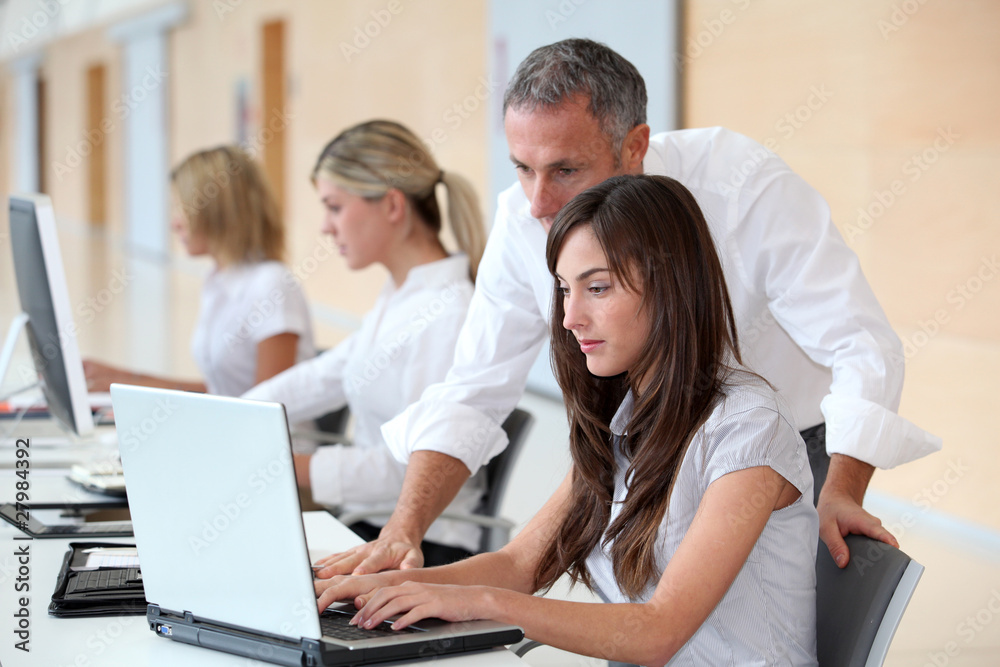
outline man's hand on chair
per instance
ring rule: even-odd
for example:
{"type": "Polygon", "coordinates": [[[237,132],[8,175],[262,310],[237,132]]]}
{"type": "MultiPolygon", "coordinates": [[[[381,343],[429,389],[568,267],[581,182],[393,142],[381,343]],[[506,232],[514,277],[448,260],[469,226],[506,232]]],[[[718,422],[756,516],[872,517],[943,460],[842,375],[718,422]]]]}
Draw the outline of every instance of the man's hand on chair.
{"type": "Polygon", "coordinates": [[[838,567],[846,567],[850,559],[849,550],[843,538],[849,534],[861,534],[886,543],[898,548],[898,541],[882,525],[881,520],[865,511],[862,506],[864,495],[874,470],[873,466],[845,455],[835,454],[831,457],[829,472],[820,494],[817,507],[819,516],[819,534],[838,567]]]}

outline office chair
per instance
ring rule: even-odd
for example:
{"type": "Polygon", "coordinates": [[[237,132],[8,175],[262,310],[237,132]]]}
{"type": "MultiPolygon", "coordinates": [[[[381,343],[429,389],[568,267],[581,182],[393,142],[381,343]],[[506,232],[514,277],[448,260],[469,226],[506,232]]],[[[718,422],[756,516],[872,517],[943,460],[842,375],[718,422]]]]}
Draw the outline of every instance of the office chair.
{"type": "Polygon", "coordinates": [[[849,565],[842,570],[836,566],[825,544],[819,543],[817,555],[817,654],[819,665],[826,667],[876,667],[883,664],[891,642],[924,568],[900,550],[865,536],[850,535],[845,538],[851,555],[849,565]]]}
{"type": "MultiPolygon", "coordinates": [[[[480,544],[480,552],[493,551],[497,550],[509,541],[514,522],[499,516],[501,506],[507,490],[514,465],[521,451],[527,435],[534,420],[531,414],[519,408],[515,408],[502,425],[508,439],[508,446],[485,465],[486,487],[483,499],[477,514],[463,514],[448,512],[441,513],[440,517],[451,520],[473,523],[484,529],[480,544]]],[[[378,511],[367,512],[363,511],[339,516],[341,522],[348,525],[376,516],[384,516],[386,512],[378,511]]]]}
{"type": "MultiPolygon", "coordinates": [[[[311,440],[320,445],[336,444],[351,445],[350,441],[346,436],[347,427],[350,417],[350,408],[346,405],[342,408],[327,413],[315,419],[315,429],[295,428],[292,435],[296,437],[311,440]]],[[[316,353],[317,358],[328,350],[318,349],[316,353]]]]}
{"type": "Polygon", "coordinates": [[[292,428],[292,436],[299,439],[310,440],[321,446],[334,444],[351,445],[351,441],[346,435],[347,426],[350,419],[350,410],[348,406],[329,412],[315,419],[315,428],[292,428]]]}
{"type": "MultiPolygon", "coordinates": [[[[347,432],[347,423],[351,418],[351,409],[345,405],[344,407],[316,418],[316,430],[329,436],[339,436],[343,439],[347,432]]],[[[336,439],[327,440],[323,442],[341,442],[336,439]]]]}

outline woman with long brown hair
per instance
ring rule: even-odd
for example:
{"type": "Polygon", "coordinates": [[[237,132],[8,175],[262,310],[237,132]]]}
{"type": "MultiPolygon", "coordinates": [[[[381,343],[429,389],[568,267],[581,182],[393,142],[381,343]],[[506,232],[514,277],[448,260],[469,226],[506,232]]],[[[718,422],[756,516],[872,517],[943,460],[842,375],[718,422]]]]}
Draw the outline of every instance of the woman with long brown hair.
{"type": "Polygon", "coordinates": [[[567,405],[573,466],[562,485],[528,526],[505,549],[441,568],[335,579],[317,584],[320,609],[337,599],[354,599],[359,608],[356,622],[368,628],[398,613],[397,629],[426,616],[457,620],[488,618],[521,625],[530,638],[581,654],[642,664],[815,664],[815,559],[818,531],[806,450],[770,384],[741,365],[734,320],[720,261],[701,211],[688,191],[673,179],[656,176],[615,177],[578,195],[558,215],[548,237],[547,260],[556,282],[552,324],[552,362],[567,405]],[[530,595],[551,585],[564,573],[599,592],[610,604],[598,605],[551,600],[530,595]]]}

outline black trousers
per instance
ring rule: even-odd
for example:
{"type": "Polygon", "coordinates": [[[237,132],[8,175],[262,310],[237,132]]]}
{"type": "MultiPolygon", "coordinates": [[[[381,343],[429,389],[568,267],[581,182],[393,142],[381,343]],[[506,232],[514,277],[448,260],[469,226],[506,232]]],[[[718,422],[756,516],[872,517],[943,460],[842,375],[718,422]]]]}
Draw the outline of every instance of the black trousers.
{"type": "Polygon", "coordinates": [[[830,458],[826,451],[825,438],[825,422],[800,432],[800,434],[805,442],[809,461],[814,480],[814,505],[817,504],[820,491],[826,479],[830,462],[830,458]]]}
{"type": "MultiPolygon", "coordinates": [[[[449,564],[467,558],[473,554],[465,549],[445,545],[425,540],[420,544],[424,557],[424,566],[426,567],[449,564]]],[[[367,541],[374,541],[379,535],[381,528],[372,524],[361,521],[348,526],[351,530],[367,541]]]]}

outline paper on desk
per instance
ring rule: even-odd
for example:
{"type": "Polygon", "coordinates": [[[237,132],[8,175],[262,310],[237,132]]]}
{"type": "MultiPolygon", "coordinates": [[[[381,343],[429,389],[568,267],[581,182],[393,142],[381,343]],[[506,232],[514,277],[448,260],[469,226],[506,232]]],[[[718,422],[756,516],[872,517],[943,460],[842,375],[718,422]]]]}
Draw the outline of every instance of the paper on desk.
{"type": "Polygon", "coordinates": [[[111,568],[139,568],[139,562],[136,548],[114,548],[110,549],[99,549],[89,553],[84,567],[89,568],[98,568],[102,567],[111,568]]]}

